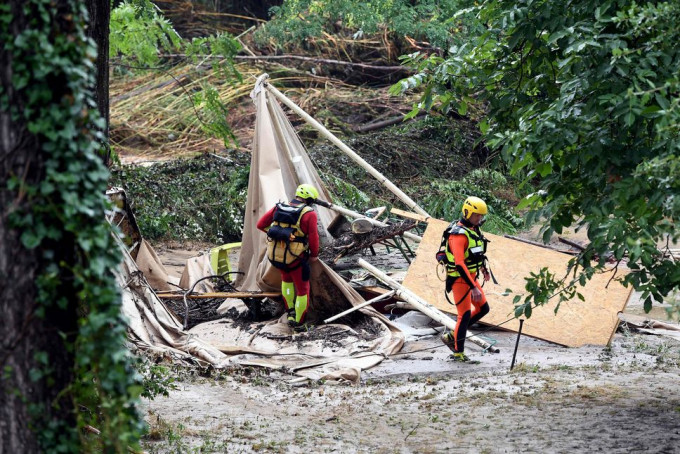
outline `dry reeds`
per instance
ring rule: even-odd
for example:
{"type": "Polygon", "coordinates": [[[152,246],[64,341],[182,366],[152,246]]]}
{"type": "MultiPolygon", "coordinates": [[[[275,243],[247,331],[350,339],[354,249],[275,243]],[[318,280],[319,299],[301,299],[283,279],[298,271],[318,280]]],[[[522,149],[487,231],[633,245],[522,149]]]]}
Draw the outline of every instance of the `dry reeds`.
{"type": "Polygon", "coordinates": [[[204,127],[216,115],[198,101],[208,85],[213,88],[228,111],[226,120],[236,137],[237,144],[228,143],[229,148],[248,150],[254,133],[255,107],[249,96],[257,77],[264,72],[270,73],[270,82],[290,96],[312,115],[321,115],[330,128],[342,134],[357,123],[361,124],[404,113],[410,108],[403,99],[389,96],[384,88],[354,87],[339,80],[315,75],[296,68],[289,68],[277,63],[262,65],[243,63],[235,66],[242,76],[242,80],[225,78],[208,66],[184,63],[166,70],[146,71],[135,75],[113,76],[110,91],[110,140],[114,150],[123,162],[130,156],[152,159],[173,158],[223,150],[225,146],[222,140],[210,136],[204,127]]]}

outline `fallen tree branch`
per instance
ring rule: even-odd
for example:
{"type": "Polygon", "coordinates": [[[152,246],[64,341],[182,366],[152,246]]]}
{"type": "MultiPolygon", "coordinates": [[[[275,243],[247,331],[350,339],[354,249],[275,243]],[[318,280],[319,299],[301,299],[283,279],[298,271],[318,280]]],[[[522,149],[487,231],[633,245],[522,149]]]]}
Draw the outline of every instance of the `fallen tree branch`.
{"type": "Polygon", "coordinates": [[[578,249],[581,251],[585,251],[587,249],[586,248],[577,243],[574,242],[566,239],[562,237],[558,237],[558,241],[560,241],[560,242],[568,245],[578,249]]]}
{"type": "MultiPolygon", "coordinates": [[[[268,55],[264,56],[234,56],[234,60],[296,60],[334,65],[340,65],[356,67],[364,69],[376,70],[390,72],[411,72],[408,68],[401,66],[385,66],[375,65],[328,59],[315,58],[295,55],[268,55]]],[[[220,56],[215,56],[212,58],[223,58],[220,56]]],[[[181,55],[169,55],[172,56],[183,56],[181,55]]]]}
{"type": "Polygon", "coordinates": [[[510,239],[518,241],[532,245],[548,249],[570,255],[577,255],[579,254],[571,251],[567,251],[555,248],[542,243],[537,242],[509,235],[504,235],[504,237],[510,239]]]}

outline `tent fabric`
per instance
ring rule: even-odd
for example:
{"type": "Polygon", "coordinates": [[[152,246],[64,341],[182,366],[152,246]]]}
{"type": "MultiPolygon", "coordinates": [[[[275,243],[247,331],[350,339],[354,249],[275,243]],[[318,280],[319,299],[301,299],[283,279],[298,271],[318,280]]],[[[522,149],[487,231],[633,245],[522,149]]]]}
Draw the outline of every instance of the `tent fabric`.
{"type": "Polygon", "coordinates": [[[145,239],[142,238],[135,262],[143,274],[152,288],[158,291],[170,291],[175,289],[168,283],[170,280],[167,271],[152,247],[145,239]]]}
{"type": "Polygon", "coordinates": [[[217,367],[223,367],[229,364],[229,357],[213,346],[193,335],[183,331],[181,324],[156,295],[121,241],[116,237],[124,258],[118,270],[114,273],[122,293],[122,313],[128,320],[129,339],[139,348],[170,356],[171,358],[207,363],[217,367]]]}
{"type": "Polygon", "coordinates": [[[179,282],[181,288],[189,290],[193,287],[193,292],[202,293],[210,293],[215,291],[215,287],[209,279],[200,280],[204,277],[215,275],[217,274],[212,268],[210,261],[210,254],[203,254],[199,256],[190,258],[186,260],[185,266],[179,282]]]}
{"type": "MultiPolygon", "coordinates": [[[[243,324],[242,320],[230,327],[227,318],[197,325],[187,332],[182,329],[182,325],[157,297],[128,253],[117,276],[123,292],[123,309],[130,322],[130,339],[141,348],[183,359],[204,361],[217,367],[236,364],[249,364],[275,368],[283,367],[305,378],[358,382],[361,370],[375,365],[402,348],[404,340],[403,333],[384,316],[370,307],[359,309],[353,318],[361,321],[359,329],[345,325],[323,325],[323,319],[364,302],[363,298],[343,279],[322,261],[312,263],[310,308],[307,321],[317,326],[308,333],[294,333],[287,323],[285,315],[276,320],[243,324]]],[[[278,102],[264,88],[266,77],[262,75],[251,95],[257,104],[257,112],[243,234],[238,267],[242,273],[234,284],[240,291],[279,291],[281,274],[266,260],[266,236],[255,227],[258,219],[277,202],[291,199],[299,183],[313,184],[319,191],[321,199],[332,201],[313,164],[278,102]]],[[[205,255],[188,261],[180,285],[185,288],[202,277],[214,274],[205,255]]],[[[150,246],[145,244],[144,263],[159,285],[166,284],[167,273],[150,246]]],[[[331,241],[326,227],[336,218],[335,213],[315,205],[318,214],[320,238],[322,247],[331,241]]]]}
{"type": "MultiPolygon", "coordinates": [[[[291,200],[299,184],[306,183],[314,185],[319,191],[321,199],[331,201],[330,196],[326,190],[303,145],[279,104],[264,88],[265,78],[260,76],[251,96],[256,103],[257,111],[244,223],[241,251],[239,259],[238,269],[245,273],[235,279],[235,286],[242,291],[280,291],[280,273],[270,265],[265,256],[266,250],[266,235],[255,227],[259,218],[278,202],[291,200]]],[[[330,238],[327,228],[336,215],[325,207],[313,206],[319,217],[319,232],[321,245],[327,244],[330,238]]]]}
{"type": "MultiPolygon", "coordinates": [[[[287,325],[285,317],[267,322],[254,322],[248,325],[236,324],[232,327],[223,319],[201,324],[188,331],[183,330],[182,324],[157,296],[121,241],[117,239],[125,259],[114,273],[122,293],[122,312],[128,322],[128,340],[139,349],[176,360],[204,365],[209,364],[217,368],[239,365],[256,365],[261,367],[278,368],[286,367],[294,374],[311,379],[358,382],[362,370],[379,363],[387,356],[400,350],[403,344],[403,337],[397,329],[380,314],[370,308],[360,309],[367,319],[366,326],[371,327],[369,336],[359,333],[349,326],[336,324],[321,326],[312,331],[313,335],[295,333],[287,325]],[[333,342],[329,344],[327,336],[335,337],[333,342]]],[[[247,313],[247,309],[242,301],[230,300],[231,304],[240,304],[247,313]]],[[[354,289],[344,289],[351,297],[354,289]]]]}

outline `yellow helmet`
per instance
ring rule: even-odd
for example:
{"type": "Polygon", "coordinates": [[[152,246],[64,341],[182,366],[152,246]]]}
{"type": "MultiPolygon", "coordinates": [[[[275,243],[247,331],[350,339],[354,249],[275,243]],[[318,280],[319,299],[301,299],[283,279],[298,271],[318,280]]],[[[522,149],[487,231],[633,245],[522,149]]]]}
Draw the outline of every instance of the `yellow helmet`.
{"type": "Polygon", "coordinates": [[[307,199],[316,199],[319,197],[319,193],[317,189],[313,186],[309,184],[302,184],[297,187],[295,194],[296,196],[306,200],[307,199]]]}
{"type": "Polygon", "coordinates": [[[489,212],[486,204],[481,198],[471,196],[466,199],[463,204],[462,212],[464,219],[469,219],[470,216],[475,213],[485,215],[489,212]]]}

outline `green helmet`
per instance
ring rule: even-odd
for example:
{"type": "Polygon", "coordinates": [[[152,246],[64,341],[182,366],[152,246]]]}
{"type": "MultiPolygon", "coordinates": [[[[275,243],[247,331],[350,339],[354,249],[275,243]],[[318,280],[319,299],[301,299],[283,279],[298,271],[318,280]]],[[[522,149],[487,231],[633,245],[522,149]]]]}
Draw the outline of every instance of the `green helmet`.
{"type": "Polygon", "coordinates": [[[306,200],[307,199],[317,199],[319,195],[318,190],[313,186],[309,184],[302,184],[297,187],[295,194],[296,196],[306,200]]]}

